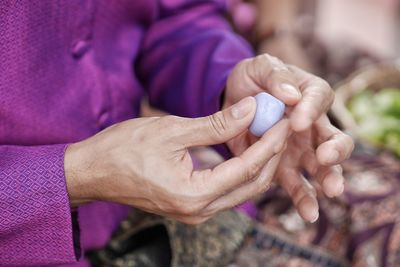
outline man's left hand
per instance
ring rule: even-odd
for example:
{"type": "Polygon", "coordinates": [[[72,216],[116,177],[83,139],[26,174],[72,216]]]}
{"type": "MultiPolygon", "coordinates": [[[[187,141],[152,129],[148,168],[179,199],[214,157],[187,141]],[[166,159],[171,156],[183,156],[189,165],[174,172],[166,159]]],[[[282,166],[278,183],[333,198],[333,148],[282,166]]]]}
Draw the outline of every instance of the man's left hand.
{"type": "MultiPolygon", "coordinates": [[[[318,204],[314,188],[311,187],[309,182],[302,176],[302,172],[306,171],[314,177],[328,197],[334,197],[340,195],[343,191],[343,184],[344,180],[340,166],[341,162],[349,157],[354,147],[352,139],[332,125],[326,115],[334,100],[334,93],[328,83],[322,79],[293,66],[286,65],[277,58],[265,54],[253,58],[244,60],[235,67],[228,79],[223,108],[230,106],[246,96],[253,96],[261,92],[267,92],[284,102],[286,106],[286,114],[289,118],[293,133],[288,141],[288,146],[283,155],[275,176],[280,185],[288,192],[302,217],[308,221],[315,221],[318,217],[318,204]]],[[[258,139],[248,131],[227,142],[228,147],[234,155],[239,155],[258,139]]]]}

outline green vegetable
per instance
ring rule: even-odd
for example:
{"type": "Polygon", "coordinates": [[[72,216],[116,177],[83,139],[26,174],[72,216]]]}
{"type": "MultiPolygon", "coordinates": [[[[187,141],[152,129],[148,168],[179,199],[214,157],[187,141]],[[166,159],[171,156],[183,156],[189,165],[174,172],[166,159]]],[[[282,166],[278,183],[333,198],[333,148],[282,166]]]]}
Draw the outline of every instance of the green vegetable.
{"type": "Polygon", "coordinates": [[[353,97],[348,106],[355,119],[359,125],[361,137],[373,144],[389,149],[399,156],[400,156],[400,89],[388,88],[375,93],[369,90],[365,90],[353,97]]]}

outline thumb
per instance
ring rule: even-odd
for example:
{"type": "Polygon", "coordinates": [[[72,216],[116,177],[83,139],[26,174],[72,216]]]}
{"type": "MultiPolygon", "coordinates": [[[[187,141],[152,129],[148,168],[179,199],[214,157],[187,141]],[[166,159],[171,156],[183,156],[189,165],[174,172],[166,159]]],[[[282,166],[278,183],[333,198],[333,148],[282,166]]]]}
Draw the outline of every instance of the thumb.
{"type": "Polygon", "coordinates": [[[228,108],[208,116],[194,119],[188,119],[187,127],[184,127],[183,134],[180,138],[181,142],[187,147],[210,145],[223,143],[229,140],[243,132],[248,128],[255,114],[256,108],[256,102],[254,97],[247,97],[228,108]]]}

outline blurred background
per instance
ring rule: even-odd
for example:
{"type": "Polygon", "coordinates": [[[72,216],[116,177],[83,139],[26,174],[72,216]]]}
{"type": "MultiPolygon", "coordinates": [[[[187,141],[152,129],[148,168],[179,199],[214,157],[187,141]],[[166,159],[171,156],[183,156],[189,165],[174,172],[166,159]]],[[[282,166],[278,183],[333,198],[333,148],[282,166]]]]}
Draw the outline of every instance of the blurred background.
{"type": "Polygon", "coordinates": [[[277,187],[256,201],[256,218],[273,237],[283,242],[264,241],[267,245],[257,250],[249,249],[240,256],[239,265],[248,266],[262,266],[262,261],[270,266],[400,266],[400,193],[399,189],[400,169],[400,0],[263,0],[241,1],[231,0],[230,5],[233,25],[237,31],[250,41],[258,53],[268,53],[280,58],[286,63],[297,65],[326,79],[336,91],[336,99],[330,115],[337,126],[353,136],[356,142],[356,149],[352,156],[344,165],[346,183],[344,197],[329,200],[319,193],[320,219],[315,225],[307,225],[299,218],[286,195],[277,187]],[[286,249],[290,243],[300,250],[312,247],[314,253],[296,253],[286,249]],[[311,258],[321,258],[317,262],[311,258]]]}
{"type": "MultiPolygon", "coordinates": [[[[351,158],[343,166],[346,179],[345,192],[341,198],[328,199],[319,192],[320,218],[315,224],[307,224],[298,216],[289,199],[279,187],[273,188],[264,195],[245,205],[254,211],[252,215],[264,232],[256,246],[246,246],[242,249],[234,266],[355,266],[359,267],[400,266],[400,70],[400,0],[227,0],[232,27],[252,44],[256,53],[268,53],[280,58],[286,63],[297,65],[326,79],[336,91],[336,99],[330,114],[331,120],[340,128],[353,136],[356,142],[356,148],[351,158]]],[[[213,166],[222,160],[212,149],[200,148],[192,151],[194,161],[200,168],[213,166]]],[[[159,113],[144,103],[142,109],[144,117],[159,113]]]]}
{"type": "Polygon", "coordinates": [[[268,52],[279,57],[287,63],[294,64],[320,75],[334,83],[344,78],[352,71],[372,62],[394,59],[399,56],[400,51],[399,12],[399,0],[282,0],[278,1],[268,0],[254,0],[250,1],[228,0],[233,19],[233,23],[238,31],[249,39],[258,53],[268,52]]]}

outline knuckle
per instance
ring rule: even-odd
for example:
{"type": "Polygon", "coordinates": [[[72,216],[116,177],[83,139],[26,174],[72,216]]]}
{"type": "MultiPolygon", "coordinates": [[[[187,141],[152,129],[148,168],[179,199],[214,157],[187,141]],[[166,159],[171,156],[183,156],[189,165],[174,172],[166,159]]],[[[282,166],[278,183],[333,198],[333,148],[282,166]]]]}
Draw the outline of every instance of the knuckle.
{"type": "MultiPolygon", "coordinates": [[[[236,65],[233,70],[232,73],[243,72],[249,75],[249,68],[252,68],[254,64],[254,58],[249,58],[245,59],[236,64],[236,65]]],[[[231,78],[231,75],[230,76],[231,78]]]]}
{"type": "Polygon", "coordinates": [[[273,145],[273,150],[272,150],[274,155],[275,155],[279,153],[284,149],[287,144],[285,139],[281,139],[283,140],[279,140],[276,144],[273,145]]]}
{"type": "Polygon", "coordinates": [[[277,64],[281,61],[278,58],[267,53],[263,53],[265,54],[262,54],[256,57],[260,59],[258,60],[262,60],[264,61],[266,60],[269,64],[273,65],[271,64],[277,64]]]}
{"type": "Polygon", "coordinates": [[[269,58],[271,57],[267,54],[262,54],[253,58],[251,62],[251,67],[252,65],[253,70],[255,70],[259,69],[259,66],[263,66],[269,68],[271,68],[271,64],[269,58]]]}
{"type": "Polygon", "coordinates": [[[293,200],[294,198],[295,202],[300,199],[303,191],[303,187],[301,183],[296,183],[289,189],[289,193],[293,200]]]}
{"type": "Polygon", "coordinates": [[[271,68],[269,72],[268,77],[272,78],[281,75],[281,72],[279,68],[272,66],[271,67],[271,68]]]}
{"type": "Polygon", "coordinates": [[[258,184],[258,193],[260,194],[265,192],[269,190],[271,186],[270,183],[265,181],[265,179],[262,179],[258,184]]]}
{"type": "Polygon", "coordinates": [[[265,61],[269,62],[269,60],[270,56],[268,54],[264,53],[265,54],[261,54],[254,57],[252,61],[255,64],[262,62],[266,62],[265,61]]]}
{"type": "Polygon", "coordinates": [[[189,216],[191,216],[195,214],[195,210],[192,206],[185,204],[181,204],[181,205],[177,207],[177,212],[182,215],[189,216]]]}
{"type": "Polygon", "coordinates": [[[321,78],[318,78],[318,80],[320,84],[320,86],[326,90],[327,90],[333,93],[333,92],[328,82],[321,78]]]}
{"type": "Polygon", "coordinates": [[[282,65],[273,65],[272,67],[272,71],[277,75],[281,76],[283,79],[283,77],[287,78],[291,78],[291,74],[289,70],[286,65],[282,63],[282,65]]]}
{"type": "Polygon", "coordinates": [[[335,96],[334,92],[328,82],[323,79],[319,78],[317,78],[317,83],[321,89],[322,90],[320,90],[323,95],[326,96],[327,103],[329,107],[333,104],[335,97],[335,96]]]}
{"type": "Polygon", "coordinates": [[[290,77],[288,74],[290,73],[289,69],[286,64],[282,62],[279,58],[272,56],[268,54],[262,54],[253,58],[249,66],[250,72],[254,74],[253,76],[258,80],[264,82],[272,82],[269,80],[273,78],[277,79],[280,77],[285,77],[289,79],[290,77]]]}
{"type": "Polygon", "coordinates": [[[318,99],[322,99],[326,101],[330,99],[331,91],[320,89],[324,87],[322,87],[318,84],[316,82],[311,88],[313,89],[308,92],[311,97],[318,99]]]}
{"type": "Polygon", "coordinates": [[[158,119],[158,123],[161,129],[162,128],[171,127],[171,125],[178,126],[180,126],[182,122],[180,118],[176,116],[171,115],[168,115],[166,116],[161,117],[158,119]]]}
{"type": "Polygon", "coordinates": [[[220,111],[216,113],[209,116],[208,117],[209,125],[211,130],[213,134],[212,135],[218,140],[220,136],[223,136],[227,130],[227,121],[225,116],[223,112],[220,111]]]}
{"type": "Polygon", "coordinates": [[[254,163],[248,167],[245,173],[244,179],[246,182],[250,182],[254,180],[257,176],[259,176],[261,169],[262,166],[261,163],[257,162],[258,163],[254,163]]]}
{"type": "Polygon", "coordinates": [[[248,66],[248,65],[253,63],[254,62],[254,58],[247,58],[243,60],[238,63],[237,65],[239,68],[248,66]]]}
{"type": "Polygon", "coordinates": [[[268,62],[271,67],[272,70],[277,70],[275,71],[281,72],[283,71],[288,72],[289,70],[288,66],[281,60],[277,57],[266,54],[264,54],[264,61],[266,57],[267,58],[268,62]]]}
{"type": "Polygon", "coordinates": [[[193,216],[197,215],[202,211],[203,207],[202,203],[200,203],[196,201],[189,201],[185,200],[187,201],[179,201],[179,205],[178,203],[175,207],[177,212],[182,215],[187,216],[193,216]]]}
{"type": "Polygon", "coordinates": [[[328,91],[332,91],[332,90],[328,82],[323,79],[316,76],[315,75],[312,79],[313,83],[317,85],[323,90],[328,91]]]}
{"type": "Polygon", "coordinates": [[[165,140],[169,140],[174,139],[182,134],[182,130],[185,126],[185,119],[183,118],[171,115],[169,115],[162,117],[158,118],[157,123],[157,131],[162,132],[163,132],[162,138],[165,140]]]}

